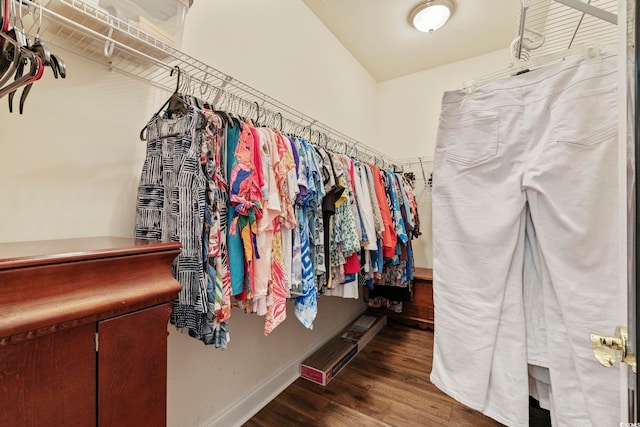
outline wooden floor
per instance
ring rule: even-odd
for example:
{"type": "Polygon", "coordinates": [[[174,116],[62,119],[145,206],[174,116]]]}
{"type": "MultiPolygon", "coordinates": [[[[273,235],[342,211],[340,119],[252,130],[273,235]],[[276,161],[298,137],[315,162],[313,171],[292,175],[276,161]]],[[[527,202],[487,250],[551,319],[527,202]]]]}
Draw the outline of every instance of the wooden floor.
{"type": "Polygon", "coordinates": [[[384,426],[413,427],[446,426],[493,427],[502,425],[460,404],[437,389],[429,380],[432,362],[433,333],[390,321],[387,326],[326,386],[322,387],[302,378],[297,380],[246,423],[244,427],[327,426],[345,426],[352,427],[384,426]]]}

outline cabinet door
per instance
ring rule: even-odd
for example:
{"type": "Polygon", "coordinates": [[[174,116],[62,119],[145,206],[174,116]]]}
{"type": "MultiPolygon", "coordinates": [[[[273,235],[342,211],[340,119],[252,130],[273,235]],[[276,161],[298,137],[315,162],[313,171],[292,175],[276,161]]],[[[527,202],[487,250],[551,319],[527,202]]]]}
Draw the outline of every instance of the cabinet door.
{"type": "Polygon", "coordinates": [[[150,426],[156,427],[166,425],[166,385],[167,363],[167,326],[171,308],[169,303],[103,321],[98,323],[99,339],[98,362],[98,426],[105,427],[135,426],[139,427],[150,426]]]}
{"type": "Polygon", "coordinates": [[[95,426],[96,418],[96,359],[94,339],[95,322],[6,346],[0,347],[0,426],[23,427],[95,426]]]}

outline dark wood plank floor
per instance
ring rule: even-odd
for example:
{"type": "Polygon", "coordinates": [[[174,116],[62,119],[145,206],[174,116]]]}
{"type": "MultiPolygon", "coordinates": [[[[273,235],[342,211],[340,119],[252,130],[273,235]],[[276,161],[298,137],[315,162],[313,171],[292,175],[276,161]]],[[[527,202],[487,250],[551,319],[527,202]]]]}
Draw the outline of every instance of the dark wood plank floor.
{"type": "Polygon", "coordinates": [[[246,423],[244,427],[328,426],[333,427],[345,426],[352,427],[382,426],[423,427],[429,426],[476,427],[493,427],[502,425],[460,404],[437,389],[429,380],[432,362],[433,333],[390,321],[325,388],[302,378],[298,379],[246,423]]]}

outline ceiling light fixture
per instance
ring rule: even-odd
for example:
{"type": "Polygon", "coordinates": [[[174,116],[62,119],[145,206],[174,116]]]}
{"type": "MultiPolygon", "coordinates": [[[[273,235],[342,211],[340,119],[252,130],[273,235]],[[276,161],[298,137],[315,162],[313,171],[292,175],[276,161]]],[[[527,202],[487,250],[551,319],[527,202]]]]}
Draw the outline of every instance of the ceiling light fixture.
{"type": "Polygon", "coordinates": [[[447,21],[453,13],[455,9],[455,5],[452,0],[430,0],[420,4],[414,8],[410,15],[410,21],[412,24],[418,31],[430,33],[442,27],[447,21]]]}

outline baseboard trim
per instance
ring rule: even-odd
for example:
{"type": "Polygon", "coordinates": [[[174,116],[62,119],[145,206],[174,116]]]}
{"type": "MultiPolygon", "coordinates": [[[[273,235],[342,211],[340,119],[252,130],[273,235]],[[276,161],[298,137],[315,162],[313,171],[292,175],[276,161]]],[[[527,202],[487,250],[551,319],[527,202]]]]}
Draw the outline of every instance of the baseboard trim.
{"type": "Polygon", "coordinates": [[[265,382],[250,392],[241,400],[227,408],[219,415],[205,423],[203,427],[238,427],[242,425],[279,394],[295,381],[300,375],[300,363],[334,336],[343,331],[345,327],[359,317],[363,313],[359,313],[348,323],[337,328],[327,335],[323,341],[316,343],[307,351],[265,382]]]}
{"type": "Polygon", "coordinates": [[[218,427],[241,426],[256,413],[290,385],[299,377],[299,362],[295,361],[293,362],[249,394],[243,399],[224,411],[221,415],[209,421],[205,427],[218,427]]]}

